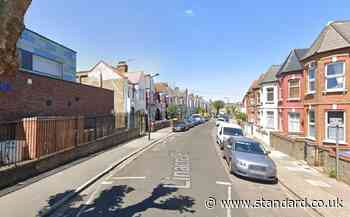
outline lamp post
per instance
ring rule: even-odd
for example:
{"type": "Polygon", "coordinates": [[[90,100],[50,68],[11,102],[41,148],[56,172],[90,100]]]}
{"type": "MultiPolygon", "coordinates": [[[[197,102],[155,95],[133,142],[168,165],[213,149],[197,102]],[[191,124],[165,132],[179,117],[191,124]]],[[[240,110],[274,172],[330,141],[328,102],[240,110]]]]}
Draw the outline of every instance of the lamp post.
{"type": "Polygon", "coordinates": [[[151,84],[152,86],[151,82],[152,78],[159,76],[159,73],[157,73],[153,75],[148,76],[150,77],[149,81],[148,96],[148,139],[150,142],[151,138],[151,114],[150,116],[151,110],[151,103],[150,105],[151,99],[150,101],[151,97],[151,84]]]}

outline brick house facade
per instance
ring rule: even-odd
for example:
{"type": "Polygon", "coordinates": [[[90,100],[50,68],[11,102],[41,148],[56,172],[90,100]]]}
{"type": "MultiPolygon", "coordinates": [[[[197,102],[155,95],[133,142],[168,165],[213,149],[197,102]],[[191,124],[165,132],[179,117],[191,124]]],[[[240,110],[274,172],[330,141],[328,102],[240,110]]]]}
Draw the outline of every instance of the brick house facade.
{"type": "Polygon", "coordinates": [[[303,101],[304,85],[303,66],[301,65],[300,60],[306,53],[308,49],[293,49],[288,56],[282,65],[277,75],[279,84],[279,97],[278,101],[279,115],[279,130],[285,134],[291,135],[304,135],[304,128],[305,122],[303,101]]]}
{"type": "Polygon", "coordinates": [[[313,141],[319,145],[325,147],[334,147],[335,141],[336,129],[333,123],[338,123],[340,128],[339,133],[340,143],[349,147],[350,135],[350,94],[348,90],[350,86],[350,21],[339,21],[330,23],[326,26],[312,45],[302,61],[304,65],[304,83],[305,81],[304,111],[306,115],[306,123],[305,134],[308,139],[313,141]]]}

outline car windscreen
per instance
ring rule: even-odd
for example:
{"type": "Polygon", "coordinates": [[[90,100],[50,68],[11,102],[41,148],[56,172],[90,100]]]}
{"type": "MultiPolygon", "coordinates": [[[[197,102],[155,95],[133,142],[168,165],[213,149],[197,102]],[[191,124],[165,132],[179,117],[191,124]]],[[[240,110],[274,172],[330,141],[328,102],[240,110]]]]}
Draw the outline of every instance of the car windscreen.
{"type": "Polygon", "coordinates": [[[236,142],[234,146],[235,151],[240,152],[255,154],[262,154],[260,155],[266,154],[259,143],[251,142],[236,142]]]}
{"type": "Polygon", "coordinates": [[[224,127],[223,132],[224,135],[233,136],[243,136],[242,130],[238,128],[236,128],[224,127]]]}

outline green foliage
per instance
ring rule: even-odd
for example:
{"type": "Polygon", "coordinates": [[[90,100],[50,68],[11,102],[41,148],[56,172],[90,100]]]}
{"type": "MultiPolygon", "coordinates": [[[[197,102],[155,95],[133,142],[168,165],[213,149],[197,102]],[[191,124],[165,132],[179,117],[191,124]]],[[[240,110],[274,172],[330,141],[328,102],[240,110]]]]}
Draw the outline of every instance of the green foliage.
{"type": "Polygon", "coordinates": [[[242,123],[247,121],[247,115],[245,113],[241,112],[237,109],[235,111],[235,117],[236,121],[240,124],[242,124],[242,123]]]}
{"type": "Polygon", "coordinates": [[[219,111],[222,107],[223,109],[225,105],[224,101],[220,100],[217,100],[213,102],[212,105],[216,111],[216,115],[220,114],[219,113],[219,111]]]}
{"type": "Polygon", "coordinates": [[[169,105],[167,108],[167,112],[169,117],[172,119],[172,118],[176,118],[178,113],[178,106],[174,105],[169,105]]]}
{"type": "Polygon", "coordinates": [[[204,115],[205,111],[203,108],[199,107],[198,107],[195,112],[195,113],[204,115]]]}
{"type": "Polygon", "coordinates": [[[336,178],[336,172],[333,168],[333,170],[329,171],[329,177],[334,178],[336,178]]]}

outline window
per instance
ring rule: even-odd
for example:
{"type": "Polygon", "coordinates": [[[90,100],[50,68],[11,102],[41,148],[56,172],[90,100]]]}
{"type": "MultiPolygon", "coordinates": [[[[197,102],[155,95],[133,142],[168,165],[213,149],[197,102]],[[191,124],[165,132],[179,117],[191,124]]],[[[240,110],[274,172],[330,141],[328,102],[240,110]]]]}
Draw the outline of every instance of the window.
{"type": "Polygon", "coordinates": [[[62,64],[59,63],[40,56],[33,55],[33,71],[42,73],[58,78],[62,78],[63,74],[63,68],[62,64]]]}
{"type": "Polygon", "coordinates": [[[288,113],[288,131],[291,132],[299,132],[300,130],[300,114],[295,112],[292,112],[288,113]]]}
{"type": "Polygon", "coordinates": [[[325,80],[326,90],[340,90],[344,89],[344,84],[345,84],[344,80],[345,76],[345,63],[343,62],[338,62],[334,63],[331,63],[326,65],[326,76],[325,74],[326,79],[325,80]]]}
{"type": "Polygon", "coordinates": [[[267,95],[267,102],[273,102],[274,100],[274,88],[268,88],[266,89],[267,95]]]}
{"type": "Polygon", "coordinates": [[[315,121],[315,111],[313,110],[309,110],[308,115],[308,137],[313,138],[317,137],[316,136],[315,121]]]}
{"type": "Polygon", "coordinates": [[[272,111],[267,111],[266,114],[266,128],[270,129],[274,129],[274,112],[272,111]]]}
{"type": "Polygon", "coordinates": [[[21,49],[20,48],[19,52],[20,68],[27,70],[28,70],[32,71],[33,69],[33,57],[32,53],[29,52],[21,49]]]}
{"type": "Polygon", "coordinates": [[[314,93],[315,91],[315,78],[316,68],[314,64],[310,64],[308,71],[308,92],[310,93],[314,93]]]}
{"type": "Polygon", "coordinates": [[[345,142],[345,132],[344,127],[345,129],[344,112],[342,111],[330,111],[326,112],[326,140],[335,141],[336,139],[336,128],[335,124],[339,124],[339,141],[344,142],[345,142]]]}
{"type": "Polygon", "coordinates": [[[298,99],[300,96],[300,80],[298,79],[292,79],[288,81],[289,87],[289,94],[288,98],[291,99],[298,99]]]}

